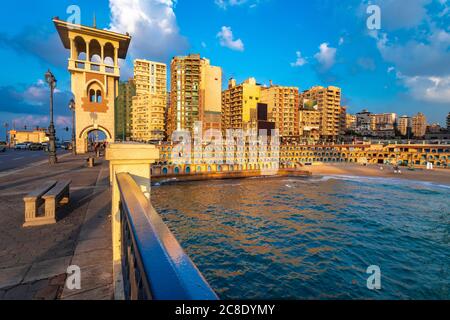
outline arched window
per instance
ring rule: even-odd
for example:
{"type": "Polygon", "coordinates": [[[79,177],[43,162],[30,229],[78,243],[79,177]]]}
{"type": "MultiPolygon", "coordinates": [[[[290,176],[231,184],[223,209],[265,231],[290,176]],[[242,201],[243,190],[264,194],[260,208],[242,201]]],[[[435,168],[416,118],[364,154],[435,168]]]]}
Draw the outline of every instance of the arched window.
{"type": "Polygon", "coordinates": [[[74,41],[75,45],[75,49],[76,51],[75,53],[76,57],[74,57],[75,59],[84,61],[87,60],[86,55],[86,43],[83,38],[78,36],[79,37],[76,37],[74,41]]]}
{"type": "Polygon", "coordinates": [[[89,90],[89,101],[93,103],[96,102],[96,94],[94,89],[90,89],[92,90],[89,90]]]}
{"type": "Polygon", "coordinates": [[[96,95],[96,102],[98,103],[102,103],[102,94],[100,90],[97,90],[96,95]]]}
{"type": "Polygon", "coordinates": [[[114,66],[115,63],[114,62],[115,51],[114,46],[110,43],[109,42],[105,44],[104,49],[104,64],[108,65],[109,66],[114,66]]]}

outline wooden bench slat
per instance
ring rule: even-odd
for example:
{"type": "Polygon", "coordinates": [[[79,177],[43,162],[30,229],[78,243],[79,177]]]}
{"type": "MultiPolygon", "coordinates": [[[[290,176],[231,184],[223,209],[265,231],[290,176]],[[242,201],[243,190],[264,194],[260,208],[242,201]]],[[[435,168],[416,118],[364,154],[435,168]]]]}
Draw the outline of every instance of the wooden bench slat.
{"type": "Polygon", "coordinates": [[[57,182],[52,180],[45,183],[40,187],[39,188],[34,190],[28,194],[23,198],[26,201],[31,201],[36,200],[36,199],[41,197],[45,194],[58,183],[57,182]]]}
{"type": "Polygon", "coordinates": [[[52,197],[56,197],[61,194],[64,190],[65,189],[70,185],[72,181],[70,180],[63,180],[65,181],[60,181],[50,190],[42,196],[43,199],[52,198],[52,197]]]}

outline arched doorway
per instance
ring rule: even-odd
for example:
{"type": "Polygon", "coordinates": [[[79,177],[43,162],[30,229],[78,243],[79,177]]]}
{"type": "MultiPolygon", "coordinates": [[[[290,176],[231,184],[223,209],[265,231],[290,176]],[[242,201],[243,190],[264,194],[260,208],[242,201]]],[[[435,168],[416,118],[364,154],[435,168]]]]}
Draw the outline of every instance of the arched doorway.
{"type": "Polygon", "coordinates": [[[83,130],[77,140],[77,152],[82,153],[90,152],[94,152],[95,145],[98,143],[111,143],[112,139],[110,132],[105,128],[101,126],[95,127],[88,127],[83,130]]]}

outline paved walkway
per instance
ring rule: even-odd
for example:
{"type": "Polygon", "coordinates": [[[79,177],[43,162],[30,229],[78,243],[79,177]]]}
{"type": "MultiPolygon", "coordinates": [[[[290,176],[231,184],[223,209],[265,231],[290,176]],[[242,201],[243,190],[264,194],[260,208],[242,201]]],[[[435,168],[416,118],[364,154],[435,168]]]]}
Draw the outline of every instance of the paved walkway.
{"type": "Polygon", "coordinates": [[[4,176],[0,176],[0,299],[109,299],[113,298],[110,210],[111,195],[109,187],[109,167],[106,161],[99,160],[99,164],[94,168],[86,168],[84,157],[75,157],[70,155],[62,158],[57,166],[51,168],[46,164],[42,164],[4,176]],[[22,228],[24,220],[24,207],[22,197],[48,179],[72,179],[70,204],[58,210],[57,224],[42,227],[22,228]],[[69,290],[65,286],[67,268],[71,265],[78,265],[81,270],[81,290],[69,290]]]}

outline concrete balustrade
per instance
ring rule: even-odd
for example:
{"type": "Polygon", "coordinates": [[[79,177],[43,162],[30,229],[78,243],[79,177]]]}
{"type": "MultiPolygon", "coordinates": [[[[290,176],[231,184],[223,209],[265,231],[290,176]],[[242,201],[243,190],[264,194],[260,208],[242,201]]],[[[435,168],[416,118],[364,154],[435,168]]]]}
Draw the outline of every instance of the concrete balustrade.
{"type": "Polygon", "coordinates": [[[120,193],[116,177],[120,173],[126,173],[130,174],[138,185],[145,196],[150,200],[151,176],[151,164],[155,162],[159,159],[159,151],[155,146],[142,144],[110,144],[106,150],[106,160],[110,161],[110,180],[112,188],[112,218],[113,264],[114,287],[115,299],[124,300],[123,280],[121,264],[121,224],[119,204],[120,204],[120,193]]]}

